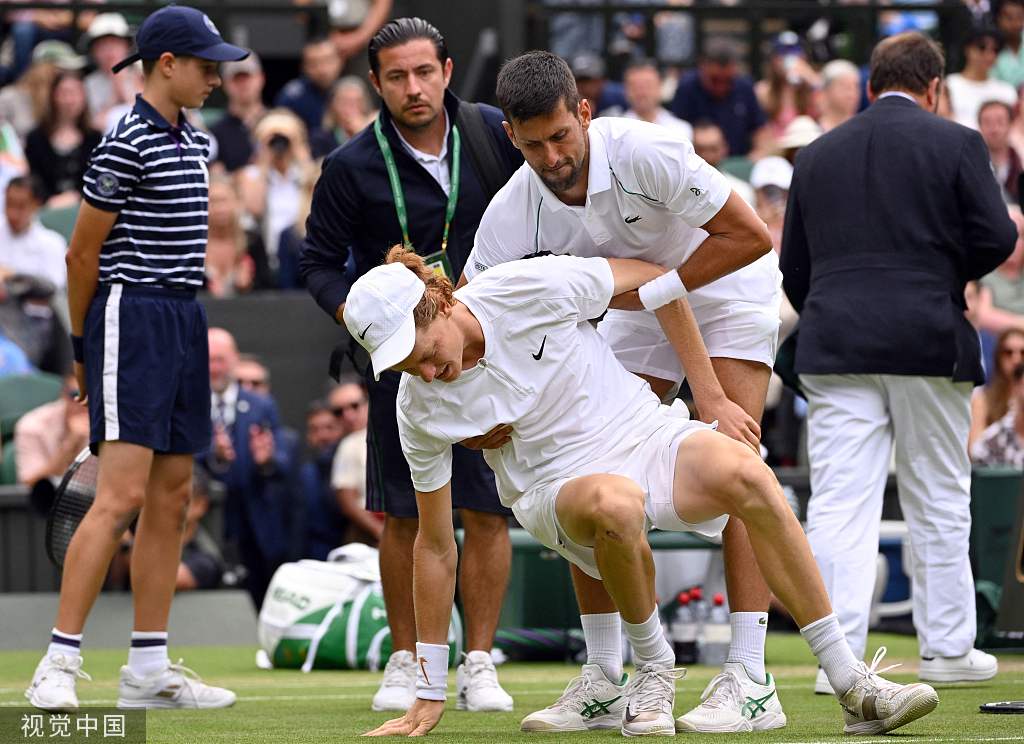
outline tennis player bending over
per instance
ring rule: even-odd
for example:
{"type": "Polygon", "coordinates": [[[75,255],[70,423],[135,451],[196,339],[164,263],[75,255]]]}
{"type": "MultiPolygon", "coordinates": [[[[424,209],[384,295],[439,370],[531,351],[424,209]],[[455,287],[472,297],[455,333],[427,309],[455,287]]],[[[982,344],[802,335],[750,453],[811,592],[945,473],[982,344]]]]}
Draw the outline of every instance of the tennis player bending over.
{"type": "MultiPolygon", "coordinates": [[[[346,326],[370,354],[375,374],[389,368],[404,372],[398,398],[399,428],[416,489],[420,520],[415,546],[414,591],[419,666],[416,704],[403,716],[369,732],[374,735],[424,734],[439,723],[446,699],[448,647],[445,642],[454,591],[457,554],[450,513],[451,445],[507,422],[513,426],[510,443],[484,454],[495,473],[500,497],[533,536],[606,585],[618,609],[634,651],[637,671],[627,688],[621,731],[626,736],[674,734],[674,680],[682,676],[660,626],[654,594],[654,571],[647,528],[717,535],[732,513],[746,523],[757,559],[772,590],[792,614],[836,691],[845,715],[847,733],[878,735],[929,713],[939,701],[933,688],[923,684],[900,685],[881,678],[876,671],[883,649],[869,668],[853,656],[831,607],[805,536],[770,469],[748,447],[687,416],[682,408],[663,406],[645,381],[627,372],[588,321],[603,314],[615,296],[636,290],[666,270],[637,260],[551,256],[495,266],[455,293],[447,280],[432,275],[416,254],[394,247],[386,265],[371,270],[353,285],[344,313],[346,326]]],[[[676,352],[701,337],[687,306],[675,299],[656,312],[676,352]]]]}

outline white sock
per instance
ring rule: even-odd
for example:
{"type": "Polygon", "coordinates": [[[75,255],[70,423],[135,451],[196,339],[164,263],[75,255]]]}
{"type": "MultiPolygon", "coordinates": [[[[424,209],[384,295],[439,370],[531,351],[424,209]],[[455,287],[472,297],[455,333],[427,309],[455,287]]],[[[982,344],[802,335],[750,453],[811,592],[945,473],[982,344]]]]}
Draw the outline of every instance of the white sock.
{"type": "Polygon", "coordinates": [[[590,614],[581,615],[581,623],[585,639],[588,664],[595,664],[600,667],[608,680],[615,684],[619,684],[623,673],[621,639],[621,618],[618,612],[590,614]]]}
{"type": "Polygon", "coordinates": [[[128,658],[128,666],[133,675],[140,678],[148,676],[167,668],[170,664],[167,648],[168,635],[166,631],[160,632],[147,632],[133,631],[131,637],[131,645],[128,658]]]}
{"type": "Polygon", "coordinates": [[[51,630],[51,641],[47,650],[47,655],[62,655],[73,658],[81,655],[80,648],[83,634],[70,634],[59,631],[56,627],[51,630]]]}
{"type": "Polygon", "coordinates": [[[666,638],[662,628],[658,611],[656,606],[648,619],[642,623],[634,624],[623,621],[623,626],[634,652],[635,663],[638,668],[649,663],[664,668],[674,667],[675,659],[674,653],[666,638]]]}
{"type": "Polygon", "coordinates": [[[852,652],[841,629],[836,615],[832,613],[799,629],[824,670],[835,693],[840,697],[850,690],[860,677],[857,671],[858,661],[852,652]]]}
{"type": "Polygon", "coordinates": [[[759,684],[765,684],[767,680],[764,658],[764,653],[768,616],[767,612],[732,612],[730,616],[731,640],[726,663],[737,663],[742,664],[749,678],[759,684]]]}

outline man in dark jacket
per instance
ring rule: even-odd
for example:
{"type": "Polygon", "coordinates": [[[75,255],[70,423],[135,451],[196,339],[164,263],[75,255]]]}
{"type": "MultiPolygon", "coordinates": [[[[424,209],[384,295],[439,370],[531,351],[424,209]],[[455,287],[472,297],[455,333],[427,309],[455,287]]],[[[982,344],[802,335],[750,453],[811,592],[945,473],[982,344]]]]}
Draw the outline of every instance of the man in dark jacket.
{"type": "MultiPolygon", "coordinates": [[[[968,556],[970,467],[966,447],[971,387],[983,379],[978,335],[964,316],[964,288],[999,265],[1012,250],[1017,233],[1004,208],[981,135],[935,116],[944,67],[942,50],[923,34],[906,33],[882,41],[872,53],[870,82],[871,108],[804,148],[796,162],[785,224],[781,259],[785,292],[801,316],[796,367],[809,402],[808,433],[812,496],[808,513],[808,535],[842,626],[855,653],[864,651],[875,572],[882,496],[893,446],[903,512],[909,529],[915,623],[921,648],[920,678],[931,681],[984,680],[996,674],[996,658],[972,648],[976,636],[974,588],[968,556]]],[[[830,691],[819,674],[818,692],[830,691]]]]}
{"type": "MultiPolygon", "coordinates": [[[[444,39],[434,26],[418,18],[399,18],[385,25],[369,44],[371,80],[384,102],[379,119],[326,159],[314,195],[299,267],[309,290],[321,307],[339,323],[351,282],[382,262],[386,250],[396,244],[410,245],[453,281],[458,278],[471,249],[479,221],[493,193],[487,184],[503,184],[523,161],[502,130],[500,110],[479,105],[478,127],[463,126],[466,105],[447,90],[452,68],[444,39]],[[499,172],[481,173],[482,162],[499,172]],[[350,260],[355,272],[345,271],[350,260]]],[[[416,637],[412,595],[412,561],[418,514],[409,470],[400,446],[395,411],[399,375],[386,372],[377,383],[366,365],[370,401],[367,464],[367,509],[387,512],[381,546],[382,583],[394,650],[373,703],[374,710],[405,710],[414,702],[417,665],[414,654],[416,637]]],[[[466,659],[458,674],[459,706],[469,710],[512,710],[512,699],[499,687],[489,654],[508,578],[510,546],[507,530],[507,511],[498,500],[493,478],[480,453],[457,447],[454,453],[454,505],[459,511],[466,534],[460,582],[466,618],[466,659]]]]}

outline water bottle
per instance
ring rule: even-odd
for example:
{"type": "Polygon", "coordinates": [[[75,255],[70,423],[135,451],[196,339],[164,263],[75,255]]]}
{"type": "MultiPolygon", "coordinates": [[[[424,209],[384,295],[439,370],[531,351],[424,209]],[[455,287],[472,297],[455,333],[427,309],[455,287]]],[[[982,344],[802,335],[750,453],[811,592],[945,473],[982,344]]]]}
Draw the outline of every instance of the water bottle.
{"type": "Polygon", "coordinates": [[[689,595],[684,591],[678,598],[678,605],[670,625],[673,648],[677,664],[694,664],[697,660],[697,628],[689,595]]]}
{"type": "Polygon", "coordinates": [[[717,667],[722,665],[728,656],[731,639],[731,627],[728,609],[722,594],[714,594],[713,602],[703,629],[700,645],[700,653],[701,663],[717,667]]]}

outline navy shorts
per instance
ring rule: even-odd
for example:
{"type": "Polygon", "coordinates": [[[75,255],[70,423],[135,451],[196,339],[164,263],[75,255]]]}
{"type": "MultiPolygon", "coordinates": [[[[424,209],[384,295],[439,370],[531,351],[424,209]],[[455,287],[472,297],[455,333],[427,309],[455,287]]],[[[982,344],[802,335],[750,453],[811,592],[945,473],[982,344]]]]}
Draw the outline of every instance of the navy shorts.
{"type": "MultiPolygon", "coordinates": [[[[396,416],[396,400],[400,374],[386,371],[378,382],[367,379],[369,391],[369,423],[367,435],[367,508],[372,511],[384,512],[395,517],[413,518],[419,516],[409,468],[401,447],[396,416]]],[[[457,508],[510,516],[513,512],[501,504],[497,494],[494,476],[480,452],[471,450],[456,444],[453,448],[452,503],[457,508]]]]}
{"type": "Polygon", "coordinates": [[[159,454],[192,454],[206,450],[211,443],[211,428],[207,322],[205,312],[192,291],[119,284],[99,284],[85,320],[84,345],[90,424],[90,447],[97,453],[99,441],[122,441],[144,446],[159,454]]]}

